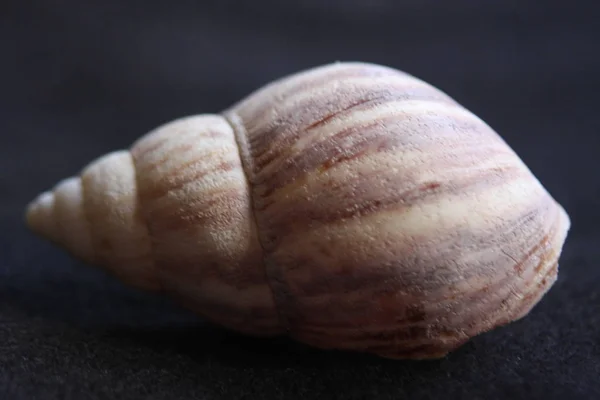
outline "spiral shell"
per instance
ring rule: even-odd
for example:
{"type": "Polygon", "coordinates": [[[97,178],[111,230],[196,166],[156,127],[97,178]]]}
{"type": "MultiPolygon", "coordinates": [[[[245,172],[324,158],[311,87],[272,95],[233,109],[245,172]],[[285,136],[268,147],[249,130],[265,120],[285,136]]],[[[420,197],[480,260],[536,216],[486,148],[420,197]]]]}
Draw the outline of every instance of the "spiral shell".
{"type": "Polygon", "coordinates": [[[438,89],[410,75],[387,67],[363,63],[335,63],[285,77],[261,88],[219,115],[196,115],[172,121],[143,136],[127,151],[118,151],[95,160],[77,177],[66,179],[31,203],[26,214],[30,228],[91,264],[101,265],[131,285],[165,292],[213,322],[250,335],[285,335],[315,347],[368,352],[391,358],[439,358],[476,335],[525,316],[556,281],[560,253],[570,226],[569,217],[508,145],[486,123],[438,89]]]}

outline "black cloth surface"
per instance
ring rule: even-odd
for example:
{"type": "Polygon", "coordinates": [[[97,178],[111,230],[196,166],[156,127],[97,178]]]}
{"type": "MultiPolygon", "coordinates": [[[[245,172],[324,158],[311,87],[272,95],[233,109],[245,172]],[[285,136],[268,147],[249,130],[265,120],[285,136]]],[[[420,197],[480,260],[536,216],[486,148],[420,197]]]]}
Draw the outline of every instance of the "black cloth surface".
{"type": "Polygon", "coordinates": [[[600,142],[599,122],[600,65],[597,2],[559,1],[322,1],[290,2],[267,0],[235,4],[227,1],[3,1],[0,6],[0,136],[0,399],[397,399],[412,398],[519,399],[600,399],[600,388],[600,142]],[[75,260],[25,229],[22,211],[29,200],[104,153],[129,146],[137,138],[158,125],[186,114],[218,112],[274,78],[337,60],[369,61],[402,69],[436,85],[488,122],[516,151],[571,216],[573,225],[564,249],[557,284],[525,319],[477,337],[445,359],[419,362],[386,360],[364,355],[318,351],[284,339],[269,340],[249,338],[211,326],[169,300],[125,287],[107,274],[75,260]]]}

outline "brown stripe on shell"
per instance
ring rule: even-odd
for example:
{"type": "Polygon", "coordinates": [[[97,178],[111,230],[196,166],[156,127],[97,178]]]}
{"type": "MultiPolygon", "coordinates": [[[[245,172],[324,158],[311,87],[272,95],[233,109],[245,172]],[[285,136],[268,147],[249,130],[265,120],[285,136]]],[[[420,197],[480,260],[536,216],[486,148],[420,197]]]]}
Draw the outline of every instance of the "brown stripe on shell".
{"type": "Polygon", "coordinates": [[[398,106],[398,111],[401,112],[402,102],[415,101],[428,101],[452,104],[444,98],[437,97],[429,87],[414,89],[405,87],[391,88],[386,87],[370,92],[354,94],[351,89],[346,93],[329,93],[330,99],[323,98],[323,101],[330,101],[326,105],[314,104],[312,97],[305,99],[303,103],[296,105],[298,109],[285,110],[278,115],[279,122],[271,128],[256,135],[250,144],[254,150],[255,164],[259,169],[279,156],[279,152],[283,149],[288,149],[291,144],[312,130],[326,127],[328,123],[334,120],[348,118],[358,111],[366,111],[392,103],[398,106]]]}
{"type": "Polygon", "coordinates": [[[309,131],[322,126],[334,119],[345,118],[360,110],[366,110],[382,106],[391,102],[401,104],[402,101],[409,101],[413,100],[438,102],[459,107],[427,85],[423,86],[410,87],[411,81],[407,84],[406,79],[401,79],[396,82],[392,79],[384,84],[374,85],[372,81],[366,80],[355,82],[348,82],[338,86],[333,91],[324,91],[292,103],[293,107],[282,107],[275,110],[276,122],[260,128],[254,133],[249,131],[249,141],[256,166],[261,167],[276,157],[282,150],[290,148],[292,144],[309,131]]]}
{"type": "MultiPolygon", "coordinates": [[[[556,281],[558,276],[558,262],[555,262],[548,271],[536,285],[534,289],[529,291],[529,293],[520,301],[520,305],[512,316],[512,320],[517,320],[525,316],[541,299],[549,290],[556,281]]],[[[504,323],[510,322],[510,320],[501,321],[495,325],[498,326],[504,323]]]]}
{"type": "Polygon", "coordinates": [[[140,174],[148,174],[161,169],[160,174],[176,174],[177,170],[165,172],[161,170],[165,165],[165,164],[180,160],[187,155],[191,155],[197,158],[198,148],[192,144],[195,140],[216,139],[224,139],[219,132],[206,133],[200,132],[198,133],[194,132],[184,137],[177,137],[173,140],[166,137],[161,140],[166,143],[152,150],[143,147],[141,148],[134,147],[135,156],[137,159],[158,157],[139,171],[140,174]],[[177,140],[176,145],[169,146],[167,142],[177,140]]]}
{"type": "Polygon", "coordinates": [[[248,132],[253,132],[261,130],[268,118],[273,112],[275,106],[302,96],[332,82],[344,82],[356,78],[374,78],[399,75],[409,77],[406,73],[385,67],[360,63],[346,63],[342,65],[336,65],[319,68],[280,79],[269,84],[248,96],[233,107],[238,111],[248,132]]]}
{"type": "MultiPolygon", "coordinates": [[[[365,108],[378,106],[377,101],[384,99],[381,97],[377,98],[371,99],[361,99],[337,111],[328,114],[307,126],[303,131],[306,131],[325,125],[329,120],[341,117],[341,114],[352,110],[356,111],[357,107],[365,108]]],[[[284,158],[291,161],[298,158],[302,159],[303,154],[297,155],[294,158],[290,157],[284,157],[280,150],[284,148],[285,143],[277,145],[274,144],[270,147],[264,146],[264,153],[259,153],[254,155],[256,160],[254,166],[255,170],[259,171],[268,164],[272,163],[276,159],[284,158]]],[[[276,129],[273,129],[264,135],[258,136],[266,142],[270,141],[269,137],[277,134],[276,129]]],[[[288,141],[294,140],[294,136],[290,135],[286,137],[288,141]]],[[[261,143],[257,143],[256,146],[261,147],[261,143]]]]}
{"type": "Polygon", "coordinates": [[[174,177],[164,182],[159,182],[153,187],[143,193],[143,196],[148,199],[157,199],[179,190],[192,183],[215,174],[223,174],[231,171],[239,167],[239,164],[232,161],[223,161],[209,169],[192,168],[198,164],[198,161],[190,161],[190,162],[180,166],[173,173],[174,177]]]}
{"type": "Polygon", "coordinates": [[[268,114],[272,112],[275,99],[279,103],[285,101],[289,101],[292,96],[300,96],[334,80],[345,80],[349,78],[368,77],[375,77],[389,75],[390,71],[384,68],[376,70],[359,66],[353,66],[341,68],[325,68],[307,73],[302,73],[273,82],[250,95],[253,101],[247,101],[247,98],[238,104],[236,108],[243,110],[248,130],[252,130],[259,125],[263,124],[268,114]]]}
{"type": "MultiPolygon", "coordinates": [[[[385,67],[362,64],[346,64],[345,66],[334,68],[329,67],[316,69],[307,74],[300,74],[264,88],[233,107],[244,122],[244,126],[249,134],[249,141],[253,143],[255,133],[260,134],[268,128],[272,122],[271,118],[276,115],[279,120],[279,111],[285,108],[299,110],[297,99],[312,98],[325,98],[332,95],[329,90],[322,92],[323,88],[336,87],[349,87],[358,83],[365,85],[365,90],[369,91],[395,81],[402,81],[409,84],[405,86],[406,92],[416,88],[420,90],[430,88],[432,93],[436,94],[438,99],[458,104],[449,96],[425,82],[404,72],[385,67]]],[[[330,106],[335,107],[340,98],[336,98],[333,103],[321,102],[330,106]]]]}
{"type": "Polygon", "coordinates": [[[499,153],[508,153],[493,135],[484,135],[488,140],[482,140],[481,127],[470,122],[457,122],[442,130],[438,129],[435,135],[427,135],[427,124],[433,124],[432,120],[440,119],[437,117],[406,116],[406,118],[423,124],[422,134],[415,138],[410,131],[404,131],[403,126],[398,124],[401,117],[395,115],[381,120],[375,120],[366,125],[344,129],[321,141],[314,143],[310,146],[283,160],[268,171],[263,170],[254,180],[259,197],[267,197],[277,190],[287,185],[301,183],[307,176],[315,171],[323,173],[345,161],[352,160],[364,155],[371,155],[378,152],[401,151],[408,151],[418,145],[423,152],[439,154],[440,150],[445,150],[448,154],[440,154],[441,160],[450,167],[455,167],[465,163],[456,156],[458,152],[476,152],[481,157],[492,156],[499,153]],[[451,138],[441,147],[442,135],[451,138]],[[461,131],[461,136],[456,136],[457,129],[461,131]],[[472,135],[468,132],[479,132],[472,135]],[[470,146],[464,145],[467,140],[470,146]]]}
{"type": "Polygon", "coordinates": [[[268,247],[274,246],[288,235],[299,234],[317,224],[328,224],[347,219],[356,218],[383,211],[392,211],[400,212],[422,204],[435,202],[441,196],[457,195],[467,192],[481,190],[512,179],[522,179],[523,171],[519,168],[508,166],[459,175],[452,181],[432,181],[418,182],[418,178],[405,175],[406,180],[402,180],[402,175],[382,173],[359,181],[350,182],[346,185],[330,186],[329,190],[325,187],[308,201],[302,198],[286,201],[288,211],[284,214],[282,204],[278,204],[278,209],[267,213],[267,209],[258,205],[257,210],[265,211],[265,217],[269,217],[269,225],[265,232],[270,238],[263,244],[268,247]],[[386,179],[385,186],[375,178],[386,179]]]}

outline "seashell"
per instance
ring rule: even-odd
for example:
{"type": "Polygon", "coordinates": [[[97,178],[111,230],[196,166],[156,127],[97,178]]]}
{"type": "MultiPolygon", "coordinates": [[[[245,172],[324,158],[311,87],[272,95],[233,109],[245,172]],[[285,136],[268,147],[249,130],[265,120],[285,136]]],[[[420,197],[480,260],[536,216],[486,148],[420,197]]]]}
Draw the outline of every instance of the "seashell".
{"type": "Polygon", "coordinates": [[[248,335],[273,336],[286,334],[294,339],[319,348],[372,353],[386,358],[441,358],[475,336],[526,316],[557,279],[558,260],[571,223],[568,216],[511,148],[490,126],[437,88],[413,76],[388,67],[349,61],[321,66],[276,80],[260,89],[218,115],[193,115],[164,124],[137,140],[129,150],[115,151],[92,162],[76,177],[67,178],[27,206],[28,227],[85,262],[103,267],[127,284],[148,290],[162,292],[216,324],[248,335]]]}

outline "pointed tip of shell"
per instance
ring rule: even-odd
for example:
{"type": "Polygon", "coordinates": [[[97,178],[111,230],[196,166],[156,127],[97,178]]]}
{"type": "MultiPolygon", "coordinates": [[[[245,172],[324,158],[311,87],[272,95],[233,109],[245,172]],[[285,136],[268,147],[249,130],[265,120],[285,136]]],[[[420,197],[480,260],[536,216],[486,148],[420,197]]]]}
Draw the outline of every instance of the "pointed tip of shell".
{"type": "Polygon", "coordinates": [[[45,191],[39,195],[27,205],[25,213],[25,220],[28,227],[35,233],[54,241],[56,240],[56,234],[55,223],[53,215],[55,196],[51,191],[45,191]]]}
{"type": "Polygon", "coordinates": [[[89,261],[92,256],[92,250],[89,243],[90,239],[89,228],[83,212],[83,198],[81,180],[77,177],[70,177],[59,182],[50,190],[43,192],[30,202],[26,207],[24,216],[26,224],[32,232],[64,248],[75,255],[89,261]]]}

